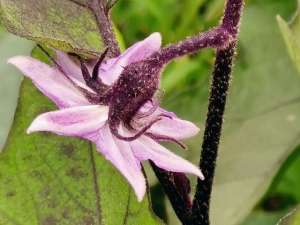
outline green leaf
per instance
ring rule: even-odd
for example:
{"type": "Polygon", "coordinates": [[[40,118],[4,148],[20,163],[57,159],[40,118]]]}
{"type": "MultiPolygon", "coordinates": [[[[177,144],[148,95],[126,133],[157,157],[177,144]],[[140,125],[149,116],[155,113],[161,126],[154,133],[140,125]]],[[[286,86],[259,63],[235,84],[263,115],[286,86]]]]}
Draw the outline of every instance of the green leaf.
{"type": "Polygon", "coordinates": [[[186,33],[185,32],[189,29],[186,29],[190,27],[190,25],[194,23],[194,19],[201,7],[205,4],[205,0],[189,0],[185,1],[183,6],[182,9],[183,12],[189,12],[188,14],[186,13],[182,13],[180,23],[176,26],[178,26],[177,31],[176,29],[177,36],[184,37],[185,37],[186,33]]]}
{"type": "Polygon", "coordinates": [[[299,3],[298,9],[293,19],[290,23],[288,23],[279,16],[277,16],[277,20],[282,34],[284,38],[288,51],[298,70],[300,73],[300,1],[298,1],[299,3]]]}
{"type": "Polygon", "coordinates": [[[6,146],[0,156],[0,225],[114,225],[118,224],[139,225],[157,225],[162,224],[152,213],[147,195],[142,203],[138,203],[132,189],[125,180],[113,166],[98,153],[92,144],[82,140],[55,135],[48,133],[41,133],[30,135],[25,134],[27,128],[35,117],[41,113],[55,109],[53,104],[36,89],[29,80],[25,79],[21,86],[19,103],[12,128],[6,146]]]}
{"type": "Polygon", "coordinates": [[[276,177],[273,182],[267,194],[263,199],[259,205],[247,218],[242,225],[272,225],[277,224],[280,218],[286,218],[287,213],[299,203],[300,199],[300,192],[299,194],[300,186],[299,174],[300,168],[300,150],[299,145],[296,150],[289,157],[284,163],[276,177]]]}
{"type": "Polygon", "coordinates": [[[287,213],[285,212],[275,212],[277,213],[271,212],[267,212],[260,210],[256,210],[248,216],[247,220],[240,225],[276,225],[280,218],[281,218],[287,213]]]}
{"type": "MultiPolygon", "coordinates": [[[[280,13],[286,15],[290,14],[289,8],[294,5],[294,1],[279,1],[257,2],[247,5],[242,23],[238,55],[235,64],[234,77],[226,112],[224,132],[222,137],[212,201],[212,225],[230,225],[239,224],[249,213],[265,193],[273,178],[284,161],[299,143],[300,123],[300,80],[287,53],[276,22],[276,14],[280,13]]],[[[175,98],[171,96],[166,101],[166,106],[184,118],[197,122],[203,132],[206,115],[209,77],[204,78],[202,72],[189,79],[184,86],[178,86],[177,90],[182,90],[183,93],[175,98]]],[[[199,159],[199,140],[203,138],[199,136],[190,143],[191,148],[185,155],[196,164],[199,159]]],[[[205,74],[211,74],[208,69],[205,74]]],[[[179,224],[173,221],[169,224],[179,224]]]]}
{"type": "Polygon", "coordinates": [[[300,223],[300,215],[299,206],[298,208],[293,210],[293,211],[288,214],[283,218],[279,221],[278,225],[299,225],[300,223]]]}
{"type": "Polygon", "coordinates": [[[162,85],[164,89],[164,91],[168,93],[172,91],[176,86],[179,83],[189,74],[195,71],[198,67],[198,63],[193,60],[191,60],[188,58],[183,58],[179,60],[178,60],[174,63],[168,66],[166,73],[167,76],[164,76],[163,82],[162,85]]]}
{"type": "Polygon", "coordinates": [[[205,18],[207,21],[211,20],[215,20],[221,17],[224,9],[224,1],[222,0],[212,0],[208,6],[208,9],[205,14],[205,18]]]}
{"type": "MultiPolygon", "coordinates": [[[[104,48],[103,44],[97,25],[95,18],[91,11],[86,7],[81,6],[72,0],[0,0],[0,14],[3,25],[11,32],[17,35],[57,48],[67,51],[73,51],[87,53],[98,51],[104,48]]],[[[84,4],[87,0],[81,0],[79,4],[84,4]]]]}
{"type": "Polygon", "coordinates": [[[267,195],[264,199],[268,200],[268,198],[273,198],[277,196],[281,197],[282,198],[281,202],[286,204],[282,204],[283,208],[286,205],[292,205],[296,203],[296,202],[300,202],[300,192],[299,194],[300,186],[300,181],[298,175],[299,175],[300,167],[300,146],[298,146],[294,152],[289,157],[284,163],[278,174],[274,180],[267,195]]]}

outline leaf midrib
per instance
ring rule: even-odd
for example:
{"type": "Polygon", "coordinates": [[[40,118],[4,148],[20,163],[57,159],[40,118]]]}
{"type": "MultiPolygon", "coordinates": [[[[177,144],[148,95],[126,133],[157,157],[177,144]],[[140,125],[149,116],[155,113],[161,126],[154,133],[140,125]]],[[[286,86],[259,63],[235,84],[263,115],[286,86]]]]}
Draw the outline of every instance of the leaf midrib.
{"type": "Polygon", "coordinates": [[[102,220],[101,200],[100,191],[98,181],[98,176],[97,172],[95,159],[94,156],[93,145],[90,141],[89,144],[89,151],[92,168],[93,182],[94,189],[96,200],[96,213],[98,225],[103,225],[102,220]]]}

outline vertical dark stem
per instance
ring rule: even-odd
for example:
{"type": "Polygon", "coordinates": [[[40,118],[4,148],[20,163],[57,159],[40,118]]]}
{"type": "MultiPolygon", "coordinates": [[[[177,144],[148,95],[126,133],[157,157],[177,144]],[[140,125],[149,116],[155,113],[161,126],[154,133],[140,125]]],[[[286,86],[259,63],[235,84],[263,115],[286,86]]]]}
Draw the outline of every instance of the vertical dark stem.
{"type": "Polygon", "coordinates": [[[107,10],[107,1],[103,0],[90,0],[89,2],[89,6],[92,10],[96,18],[98,26],[104,42],[106,46],[108,46],[109,50],[108,55],[110,57],[115,57],[120,55],[120,49],[116,39],[112,24],[110,17],[110,15],[107,10]]]}
{"type": "Polygon", "coordinates": [[[202,146],[202,150],[200,166],[205,177],[205,181],[198,180],[196,192],[193,204],[193,218],[194,222],[193,225],[199,224],[200,225],[209,225],[209,214],[210,202],[212,187],[215,171],[216,161],[218,153],[218,147],[222,129],[223,117],[230,80],[231,67],[234,54],[235,45],[233,44],[227,49],[218,51],[216,61],[211,92],[208,114],[204,136],[204,141],[202,146]]]}
{"type": "Polygon", "coordinates": [[[215,173],[216,162],[218,154],[218,150],[222,129],[223,119],[227,96],[230,83],[233,61],[235,52],[241,14],[243,7],[243,0],[228,0],[226,6],[222,27],[228,31],[234,38],[233,42],[226,48],[221,50],[217,50],[217,54],[213,73],[213,77],[209,101],[209,105],[202,149],[200,167],[205,177],[205,181],[198,180],[195,197],[194,199],[192,213],[192,225],[210,225],[210,220],[209,215],[210,203],[213,181],[215,173]]]}

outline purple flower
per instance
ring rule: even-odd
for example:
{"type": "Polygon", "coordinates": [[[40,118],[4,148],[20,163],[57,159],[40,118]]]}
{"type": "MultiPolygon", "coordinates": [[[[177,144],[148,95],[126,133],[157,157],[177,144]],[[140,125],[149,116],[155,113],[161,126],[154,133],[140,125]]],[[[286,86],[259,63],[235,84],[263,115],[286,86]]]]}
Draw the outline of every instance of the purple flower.
{"type": "Polygon", "coordinates": [[[52,67],[33,58],[24,56],[18,56],[11,58],[8,62],[19,68],[36,86],[42,93],[48,97],[58,106],[59,110],[41,114],[34,120],[28,129],[28,133],[39,131],[47,131],[66,136],[74,136],[90,140],[96,144],[97,150],[105,156],[124,176],[132,186],[140,202],[143,198],[146,190],[145,179],[141,170],[141,161],[150,160],[162,169],[169,171],[194,174],[203,179],[202,173],[196,166],[174,154],[158,143],[158,141],[170,141],[182,145],[180,140],[196,135],[199,130],[193,123],[179,119],[175,114],[159,108],[154,96],[159,80],[158,76],[163,65],[156,61],[153,55],[161,49],[161,37],[159,33],[154,33],[143,41],[137,43],[123,53],[119,57],[103,61],[105,54],[96,62],[87,64],[80,59],[81,67],[67,54],[57,51],[55,61],[56,65],[52,67]],[[149,77],[153,73],[157,77],[149,77]]]}

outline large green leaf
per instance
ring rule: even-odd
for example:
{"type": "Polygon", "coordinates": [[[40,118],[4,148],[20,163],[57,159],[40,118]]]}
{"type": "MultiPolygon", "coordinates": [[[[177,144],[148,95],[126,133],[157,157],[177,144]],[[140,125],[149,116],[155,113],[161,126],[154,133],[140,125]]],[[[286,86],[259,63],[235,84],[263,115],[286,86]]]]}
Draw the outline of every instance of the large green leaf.
{"type": "Polygon", "coordinates": [[[264,194],[273,178],[284,161],[299,143],[300,122],[299,118],[300,114],[300,80],[286,53],[281,37],[276,25],[275,15],[291,1],[279,1],[275,2],[262,3],[248,7],[244,18],[241,33],[241,52],[244,58],[240,57],[236,64],[235,76],[227,112],[224,137],[222,142],[220,159],[218,169],[213,201],[213,215],[217,224],[226,224],[221,221],[224,221],[228,224],[235,224],[243,218],[264,194]]]}
{"type": "Polygon", "coordinates": [[[0,156],[0,225],[114,225],[118,224],[139,225],[157,225],[162,223],[153,215],[147,195],[142,203],[138,203],[132,189],[116,169],[95,150],[92,144],[79,139],[63,137],[47,133],[29,135],[25,133],[27,128],[35,117],[40,113],[54,109],[53,104],[38,92],[31,82],[26,79],[21,86],[19,102],[13,126],[8,139],[6,146],[0,156]]]}
{"type": "MultiPolygon", "coordinates": [[[[299,204],[300,200],[300,192],[299,194],[300,186],[299,174],[300,168],[300,148],[298,147],[289,157],[284,163],[269,189],[268,193],[264,197],[257,208],[249,215],[242,225],[272,225],[277,224],[280,218],[286,218],[288,213],[293,208],[299,204]]],[[[298,222],[300,225],[300,220],[298,222]]]]}
{"type": "Polygon", "coordinates": [[[295,204],[300,202],[300,182],[299,178],[300,164],[300,147],[298,147],[289,157],[284,163],[278,174],[274,180],[267,194],[264,198],[264,201],[268,201],[268,199],[279,197],[281,203],[281,207],[292,206],[295,204]]]}
{"type": "Polygon", "coordinates": [[[247,219],[242,225],[276,225],[280,219],[281,218],[287,213],[285,212],[275,212],[277,213],[271,212],[266,212],[259,210],[257,210],[250,214],[247,219]]]}
{"type": "MultiPolygon", "coordinates": [[[[87,7],[83,7],[70,0],[0,0],[0,14],[3,25],[5,25],[9,31],[18,35],[24,37],[58,48],[69,51],[82,51],[86,53],[90,52],[99,51],[103,46],[102,40],[93,14],[87,7]]],[[[84,3],[88,0],[81,0],[76,2],[84,3]]]]}
{"type": "MultiPolygon", "coordinates": [[[[212,201],[212,225],[229,225],[238,224],[250,211],[263,195],[283,162],[299,143],[300,123],[300,80],[287,53],[276,22],[276,14],[289,15],[291,8],[296,5],[294,1],[280,0],[276,1],[256,1],[246,6],[245,14],[243,18],[239,47],[232,86],[225,119],[225,129],[222,137],[212,201]]],[[[200,127],[204,127],[208,91],[206,87],[208,80],[206,76],[198,74],[198,84],[191,78],[184,94],[175,98],[171,97],[166,103],[167,107],[177,112],[186,118],[199,123],[200,127]]],[[[193,147],[186,153],[187,157],[197,163],[199,156],[199,137],[190,143],[193,147]]],[[[173,221],[172,225],[177,223],[173,221]]]]}

